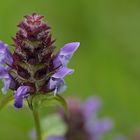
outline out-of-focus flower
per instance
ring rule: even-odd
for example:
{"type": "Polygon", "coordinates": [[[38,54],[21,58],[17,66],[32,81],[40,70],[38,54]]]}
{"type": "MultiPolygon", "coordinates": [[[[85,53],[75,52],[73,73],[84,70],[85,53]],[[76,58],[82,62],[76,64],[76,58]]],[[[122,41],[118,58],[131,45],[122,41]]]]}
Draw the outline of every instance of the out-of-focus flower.
{"type": "Polygon", "coordinates": [[[98,112],[101,106],[101,102],[100,102],[99,98],[95,97],[88,99],[84,104],[81,104],[79,100],[73,98],[68,100],[68,113],[65,113],[61,108],[60,113],[60,114],[62,117],[68,128],[65,135],[63,136],[51,136],[46,140],[99,140],[109,131],[110,131],[113,126],[113,125],[112,121],[108,118],[104,118],[100,119],[98,116],[98,112]]]}
{"type": "Polygon", "coordinates": [[[38,93],[46,94],[53,91],[55,95],[56,94],[64,91],[66,87],[64,80],[64,77],[74,72],[74,70],[67,67],[69,61],[81,43],[75,42],[66,44],[58,53],[54,54],[54,50],[55,48],[54,44],[55,40],[52,40],[52,37],[50,33],[50,27],[41,19],[44,17],[34,13],[30,16],[25,16],[23,21],[18,25],[19,30],[16,34],[16,36],[13,40],[14,51],[12,55],[9,50],[7,45],[0,41],[0,78],[4,82],[4,87],[2,90],[5,94],[8,89],[10,89],[14,91],[15,102],[14,105],[17,108],[21,108],[23,105],[23,99],[38,93]]]}
{"type": "Polygon", "coordinates": [[[135,128],[133,134],[133,138],[131,139],[136,140],[140,140],[140,127],[136,127],[138,128],[135,128]]]}

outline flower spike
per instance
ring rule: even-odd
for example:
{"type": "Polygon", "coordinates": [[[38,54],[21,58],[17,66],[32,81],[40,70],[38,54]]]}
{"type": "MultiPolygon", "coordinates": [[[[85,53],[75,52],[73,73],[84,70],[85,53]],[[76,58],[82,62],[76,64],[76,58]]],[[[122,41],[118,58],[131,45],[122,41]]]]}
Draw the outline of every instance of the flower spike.
{"type": "Polygon", "coordinates": [[[66,85],[64,79],[65,76],[72,74],[74,70],[67,67],[69,61],[75,52],[78,48],[80,44],[79,42],[75,42],[66,44],[63,48],[61,48],[59,52],[55,54],[54,49],[56,48],[54,44],[55,40],[53,39],[51,34],[49,25],[43,21],[43,16],[38,15],[37,13],[32,13],[34,14],[25,16],[23,20],[18,24],[18,30],[15,37],[11,38],[13,39],[14,53],[13,51],[12,55],[8,48],[8,46],[0,41],[0,78],[3,82],[5,86],[2,90],[5,93],[9,89],[13,90],[14,95],[15,99],[14,106],[17,108],[21,108],[23,105],[23,99],[32,96],[36,94],[46,94],[53,91],[55,95],[61,93],[66,89],[66,85]]]}

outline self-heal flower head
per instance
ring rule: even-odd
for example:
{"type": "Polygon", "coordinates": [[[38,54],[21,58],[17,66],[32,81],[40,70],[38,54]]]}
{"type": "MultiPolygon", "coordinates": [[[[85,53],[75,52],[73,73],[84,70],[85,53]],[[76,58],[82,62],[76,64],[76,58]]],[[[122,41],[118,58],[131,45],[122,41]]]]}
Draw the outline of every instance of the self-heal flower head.
{"type": "Polygon", "coordinates": [[[14,51],[12,55],[9,50],[7,45],[0,41],[0,78],[4,82],[4,87],[2,90],[5,94],[8,89],[14,90],[13,91],[15,99],[14,106],[17,108],[21,108],[23,105],[23,99],[32,96],[36,94],[46,94],[53,91],[55,95],[62,92],[66,89],[66,85],[64,79],[65,76],[72,74],[74,70],[67,67],[69,61],[80,44],[76,42],[66,44],[58,53],[54,54],[54,50],[55,48],[54,44],[55,40],[52,40],[52,37],[50,33],[50,27],[42,19],[44,17],[34,13],[29,16],[25,16],[18,26],[19,29],[16,35],[13,40],[14,51]]]}
{"type": "Polygon", "coordinates": [[[68,100],[68,113],[65,113],[64,110],[61,109],[59,113],[60,113],[60,115],[63,119],[66,125],[67,125],[67,129],[66,133],[62,136],[51,136],[47,139],[45,140],[100,140],[106,133],[110,131],[113,126],[112,120],[108,118],[99,118],[98,116],[98,112],[101,106],[101,102],[99,98],[97,97],[93,97],[89,99],[84,103],[81,103],[78,99],[72,98],[68,100]]]}

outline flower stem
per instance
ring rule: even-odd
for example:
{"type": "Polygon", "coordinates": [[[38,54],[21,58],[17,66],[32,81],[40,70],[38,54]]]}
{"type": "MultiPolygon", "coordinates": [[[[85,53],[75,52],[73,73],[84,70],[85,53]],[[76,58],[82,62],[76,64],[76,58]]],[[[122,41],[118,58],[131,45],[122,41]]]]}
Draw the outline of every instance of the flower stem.
{"type": "Polygon", "coordinates": [[[32,110],[33,114],[34,120],[36,132],[36,140],[42,140],[41,132],[41,128],[40,123],[38,111],[35,109],[32,110]]]}

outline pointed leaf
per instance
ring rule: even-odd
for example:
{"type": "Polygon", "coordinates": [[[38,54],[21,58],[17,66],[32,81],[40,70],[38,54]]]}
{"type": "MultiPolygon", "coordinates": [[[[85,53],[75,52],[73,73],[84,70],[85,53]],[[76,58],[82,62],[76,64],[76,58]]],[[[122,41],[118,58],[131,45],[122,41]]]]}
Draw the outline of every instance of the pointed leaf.
{"type": "Polygon", "coordinates": [[[33,102],[33,106],[36,110],[37,109],[44,107],[55,106],[59,105],[64,106],[62,107],[66,110],[64,111],[67,111],[67,104],[64,98],[59,95],[54,96],[53,94],[44,95],[38,94],[40,95],[36,95],[33,99],[32,104],[33,102]]]}
{"type": "Polygon", "coordinates": [[[46,117],[41,120],[42,132],[42,134],[44,138],[54,135],[62,136],[66,133],[67,129],[67,127],[60,115],[56,113],[57,114],[53,114],[46,117]]]}

